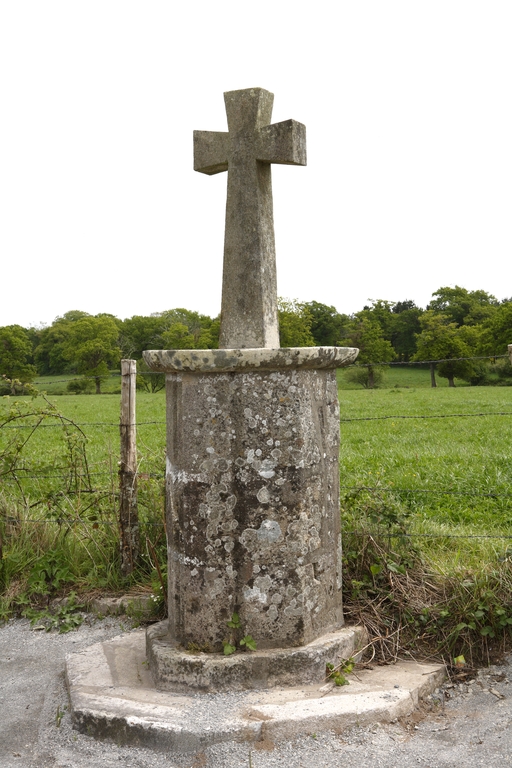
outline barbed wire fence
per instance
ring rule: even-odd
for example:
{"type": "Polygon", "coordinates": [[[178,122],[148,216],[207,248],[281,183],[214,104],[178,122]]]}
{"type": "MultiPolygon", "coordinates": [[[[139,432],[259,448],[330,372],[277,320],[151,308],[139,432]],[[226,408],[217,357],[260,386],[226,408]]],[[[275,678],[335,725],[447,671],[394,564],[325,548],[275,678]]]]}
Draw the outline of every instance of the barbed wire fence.
{"type": "MultiPolygon", "coordinates": [[[[137,420],[133,408],[131,420],[121,415],[119,422],[97,420],[78,423],[63,415],[46,399],[46,409],[0,415],[0,459],[0,533],[16,529],[17,517],[13,511],[20,503],[23,510],[23,523],[36,526],[49,525],[71,529],[75,526],[87,526],[93,530],[108,528],[119,533],[120,551],[125,553],[125,573],[129,573],[135,562],[140,549],[139,532],[153,529],[165,533],[163,506],[165,478],[165,420],[137,420]],[[160,429],[161,448],[147,459],[148,471],[141,471],[140,457],[132,444],[130,449],[136,463],[127,464],[120,449],[111,449],[107,462],[99,465],[89,460],[87,452],[91,444],[108,442],[120,446],[123,433],[148,428],[160,429]],[[27,446],[36,433],[43,434],[47,430],[60,430],[63,436],[62,443],[63,455],[47,463],[40,458],[27,457],[27,446]],[[142,524],[138,518],[137,501],[141,498],[142,524]],[[157,514],[150,507],[152,503],[159,507],[157,514]],[[91,434],[97,430],[102,434],[100,438],[91,434]]],[[[473,488],[459,490],[432,487],[417,488],[362,484],[340,486],[341,491],[348,494],[401,495],[409,498],[430,496],[473,497],[512,500],[512,493],[490,490],[484,493],[473,488]]],[[[371,416],[341,417],[342,426],[357,422],[387,421],[391,420],[482,419],[497,417],[508,422],[512,409],[488,412],[403,414],[371,416]]],[[[512,539],[512,534],[500,533],[473,534],[409,532],[401,531],[398,535],[412,539],[512,539]]],[[[496,360],[512,356],[512,344],[507,355],[389,363],[383,362],[371,363],[376,366],[422,366],[455,360],[496,360]]],[[[133,404],[137,371],[132,367],[130,383],[133,404]]],[[[353,530],[350,535],[367,536],[373,532],[353,530]]],[[[144,377],[163,376],[153,371],[144,371],[144,377]]],[[[63,384],[77,379],[72,377],[52,381],[63,384]]],[[[383,534],[381,530],[375,530],[375,535],[383,534]]]]}

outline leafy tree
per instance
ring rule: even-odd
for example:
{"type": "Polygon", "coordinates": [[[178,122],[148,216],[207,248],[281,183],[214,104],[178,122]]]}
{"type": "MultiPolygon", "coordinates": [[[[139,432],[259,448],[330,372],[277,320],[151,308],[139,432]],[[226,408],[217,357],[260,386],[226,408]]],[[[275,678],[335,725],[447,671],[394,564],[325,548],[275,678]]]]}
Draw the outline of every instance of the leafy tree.
{"type": "Polygon", "coordinates": [[[392,316],[390,326],[390,340],[399,360],[408,362],[416,352],[417,334],[421,332],[420,318],[424,310],[416,306],[413,301],[406,300],[395,304],[392,309],[392,316]]]}
{"type": "Polygon", "coordinates": [[[51,325],[38,331],[38,342],[35,348],[34,355],[36,365],[40,374],[62,374],[70,371],[70,364],[64,353],[71,324],[85,317],[89,317],[88,313],[77,310],[73,310],[66,313],[61,317],[57,317],[51,325]]]}
{"type": "Polygon", "coordinates": [[[22,384],[31,382],[37,374],[35,366],[31,364],[32,352],[32,345],[30,337],[27,331],[22,327],[18,325],[11,325],[0,327],[0,374],[10,381],[9,387],[12,393],[15,394],[16,388],[16,380],[22,384]]]}
{"type": "Polygon", "coordinates": [[[181,308],[170,310],[160,314],[163,325],[163,332],[170,331],[172,327],[178,324],[185,326],[190,334],[193,338],[193,344],[189,347],[180,347],[183,348],[199,349],[214,348],[218,347],[218,337],[220,329],[220,322],[212,320],[209,316],[181,308]]]}
{"type": "Polygon", "coordinates": [[[188,326],[180,322],[175,322],[167,330],[163,332],[162,337],[164,344],[163,348],[168,349],[192,349],[196,348],[194,335],[190,332],[188,326]]]}
{"type": "Polygon", "coordinates": [[[501,303],[494,314],[483,323],[481,327],[481,333],[479,343],[479,349],[483,354],[496,355],[507,354],[508,348],[508,344],[512,344],[512,301],[501,303]]]}
{"type": "Polygon", "coordinates": [[[116,365],[120,359],[121,353],[118,345],[119,329],[117,324],[111,316],[103,315],[83,317],[71,323],[68,332],[62,352],[64,359],[68,360],[73,370],[80,374],[94,378],[97,394],[101,394],[101,381],[109,375],[109,366],[116,365]]]}
{"type": "Polygon", "coordinates": [[[152,349],[159,349],[163,347],[161,335],[165,326],[160,315],[143,316],[136,315],[124,320],[121,325],[119,342],[124,359],[141,359],[143,350],[152,349]]]}
{"type": "Polygon", "coordinates": [[[213,319],[208,331],[211,339],[211,344],[208,344],[207,347],[200,346],[197,348],[208,348],[217,349],[219,345],[220,331],[220,315],[213,319]]]}
{"type": "Polygon", "coordinates": [[[450,388],[455,386],[454,377],[469,379],[473,373],[473,366],[471,360],[459,359],[471,357],[473,352],[467,340],[468,336],[462,328],[458,328],[456,323],[449,322],[449,318],[441,314],[437,314],[432,310],[428,310],[422,316],[420,320],[422,330],[417,339],[417,352],[412,359],[417,360],[430,361],[431,379],[432,387],[437,386],[435,376],[436,361],[443,360],[436,365],[439,375],[448,379],[450,388]]]}
{"type": "Polygon", "coordinates": [[[371,305],[365,307],[363,311],[369,313],[374,321],[380,325],[384,339],[390,341],[399,360],[408,361],[416,350],[416,335],[420,330],[418,319],[423,310],[415,305],[414,301],[408,300],[395,303],[380,299],[373,300],[371,305]]]}
{"type": "Polygon", "coordinates": [[[441,313],[458,326],[467,325],[476,325],[491,317],[499,304],[498,300],[492,295],[482,290],[470,291],[459,286],[452,287],[442,287],[433,293],[433,298],[427,308],[437,313],[441,313]]]}
{"type": "Polygon", "coordinates": [[[315,346],[315,340],[311,331],[312,321],[312,317],[306,305],[295,300],[294,301],[278,298],[278,304],[280,347],[308,347],[315,346]]]}
{"type": "Polygon", "coordinates": [[[395,314],[400,314],[407,310],[414,309],[418,309],[414,301],[409,299],[397,302],[393,304],[392,311],[395,314]]]}
{"type": "Polygon", "coordinates": [[[169,348],[180,349],[205,349],[218,347],[220,327],[220,320],[181,308],[155,313],[150,316],[137,316],[124,320],[121,325],[120,343],[124,357],[140,359],[144,350],[169,348]]]}
{"type": "Polygon", "coordinates": [[[356,314],[352,322],[347,336],[342,342],[343,346],[359,347],[358,364],[364,364],[366,371],[366,384],[360,380],[360,374],[349,374],[354,380],[354,376],[361,384],[373,389],[378,382],[377,377],[381,378],[376,372],[380,364],[391,361],[397,357],[390,342],[385,338],[381,325],[370,308],[356,314]]]}
{"type": "Polygon", "coordinates": [[[339,340],[346,335],[346,329],[351,319],[346,315],[338,313],[334,306],[330,306],[314,301],[304,303],[304,308],[309,312],[311,319],[311,332],[316,346],[339,346],[339,340]]]}
{"type": "Polygon", "coordinates": [[[382,329],[383,337],[389,341],[391,341],[393,317],[392,311],[395,305],[394,303],[386,300],[379,299],[377,300],[371,300],[371,305],[363,307],[363,312],[371,313],[372,320],[378,323],[382,329]]]}

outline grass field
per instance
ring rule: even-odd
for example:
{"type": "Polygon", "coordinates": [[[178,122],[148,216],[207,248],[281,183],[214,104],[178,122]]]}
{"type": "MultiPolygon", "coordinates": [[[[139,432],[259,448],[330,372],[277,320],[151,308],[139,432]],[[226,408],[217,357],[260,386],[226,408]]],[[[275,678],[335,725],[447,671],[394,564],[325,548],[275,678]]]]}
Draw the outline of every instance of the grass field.
{"type": "Polygon", "coordinates": [[[512,393],[508,388],[473,387],[460,389],[399,389],[355,392],[340,391],[341,420],[341,481],[343,486],[364,485],[390,490],[416,514],[450,525],[471,524],[492,531],[512,526],[512,393]],[[494,498],[483,494],[496,494],[504,498],[494,498]]]}
{"type": "MultiPolygon", "coordinates": [[[[349,619],[363,621],[376,636],[393,632],[408,649],[421,629],[426,652],[436,648],[471,652],[479,659],[492,652],[487,640],[499,636],[505,649],[512,625],[512,393],[511,387],[429,387],[429,372],[413,369],[391,369],[387,383],[394,386],[373,390],[339,387],[341,427],[340,478],[345,555],[344,600],[349,619]]],[[[39,398],[0,399],[0,529],[5,547],[0,573],[4,596],[0,601],[0,616],[30,600],[31,579],[50,552],[59,560],[52,573],[63,573],[80,589],[115,589],[127,584],[119,575],[117,524],[117,472],[119,457],[119,394],[53,396],[51,382],[47,382],[48,399],[39,398]],[[15,416],[25,410],[33,414],[4,423],[11,409],[15,416]]],[[[130,582],[145,583],[155,578],[155,552],[165,573],[165,540],[162,523],[165,456],[165,393],[137,393],[137,398],[139,473],[139,500],[145,561],[130,582]]],[[[381,651],[382,657],[394,656],[399,646],[392,643],[381,651]]]]}
{"type": "MultiPolygon", "coordinates": [[[[376,488],[382,498],[386,497],[403,506],[419,526],[430,520],[438,526],[469,526],[474,530],[491,533],[510,531],[512,521],[512,389],[504,387],[429,388],[394,387],[388,390],[340,389],[341,435],[340,465],[342,493],[346,494],[360,486],[376,488]]],[[[48,395],[60,413],[82,429],[87,438],[86,447],[89,470],[99,483],[108,482],[119,458],[119,395],[48,395]]],[[[141,473],[163,475],[165,440],[165,397],[163,392],[152,394],[138,392],[137,399],[139,469],[141,473]]],[[[25,474],[46,474],[45,487],[66,463],[66,437],[57,418],[45,418],[44,426],[33,433],[23,452],[25,474]]],[[[31,484],[27,476],[26,489],[32,496],[41,480],[31,484]]],[[[0,430],[0,442],[9,436],[8,429],[0,430]]],[[[407,374],[417,375],[425,372],[405,370],[407,374]]]]}

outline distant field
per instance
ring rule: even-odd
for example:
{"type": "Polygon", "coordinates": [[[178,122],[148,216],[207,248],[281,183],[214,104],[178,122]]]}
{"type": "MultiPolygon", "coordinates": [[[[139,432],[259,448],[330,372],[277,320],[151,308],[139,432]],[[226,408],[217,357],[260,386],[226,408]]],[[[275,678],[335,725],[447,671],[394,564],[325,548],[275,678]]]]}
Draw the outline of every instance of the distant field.
{"type": "MultiPolygon", "coordinates": [[[[430,371],[428,367],[411,365],[397,366],[399,365],[393,365],[389,366],[382,366],[384,377],[383,381],[379,389],[398,388],[398,387],[409,388],[431,388],[430,371]]],[[[347,380],[347,371],[350,369],[338,369],[337,373],[338,381],[338,387],[341,389],[353,389],[360,390],[364,388],[347,380]]],[[[436,375],[437,387],[448,387],[448,379],[436,375]]],[[[468,382],[462,380],[456,379],[456,387],[469,387],[468,382]]]]}
{"type": "MultiPolygon", "coordinates": [[[[382,383],[378,389],[402,388],[431,388],[430,371],[428,367],[412,365],[391,365],[382,367],[384,375],[382,383]]],[[[69,394],[67,387],[70,380],[77,378],[70,374],[55,376],[40,376],[33,382],[39,391],[44,391],[52,395],[64,395],[69,394]]],[[[102,394],[119,394],[121,385],[120,372],[114,370],[107,379],[101,384],[102,394]]],[[[347,369],[338,369],[337,373],[338,389],[362,391],[363,387],[347,380],[347,369]]],[[[448,380],[436,374],[437,388],[448,388],[448,380]]],[[[468,382],[455,378],[456,388],[470,386],[468,382]]]]}
{"type": "MultiPolygon", "coordinates": [[[[39,391],[44,391],[49,394],[58,395],[63,395],[68,394],[67,386],[70,381],[80,377],[70,374],[64,374],[53,376],[39,376],[33,383],[39,391]]],[[[103,381],[101,386],[102,394],[120,393],[121,385],[120,372],[111,372],[109,378],[103,381]]]]}
{"type": "MultiPolygon", "coordinates": [[[[431,388],[429,368],[413,366],[384,366],[384,379],[380,388],[385,389],[398,387],[411,388],[431,388]]],[[[34,381],[34,385],[41,391],[45,391],[49,394],[56,395],[68,395],[67,386],[70,380],[76,378],[69,374],[56,376],[41,376],[34,381]]],[[[112,372],[109,378],[102,383],[102,394],[120,393],[120,372],[112,372]]],[[[339,389],[345,389],[363,390],[362,386],[351,382],[346,379],[346,369],[338,369],[337,374],[339,389]]],[[[438,389],[448,387],[448,380],[436,375],[438,389]]],[[[469,387],[468,383],[462,380],[456,380],[457,387],[469,387]]]]}

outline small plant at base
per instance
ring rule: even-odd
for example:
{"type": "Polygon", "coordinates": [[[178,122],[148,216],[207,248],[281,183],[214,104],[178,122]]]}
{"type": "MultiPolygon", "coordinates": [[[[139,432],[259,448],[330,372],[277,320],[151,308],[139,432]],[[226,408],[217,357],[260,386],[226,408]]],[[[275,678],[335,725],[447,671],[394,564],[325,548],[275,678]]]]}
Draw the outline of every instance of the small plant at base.
{"type": "Polygon", "coordinates": [[[64,706],[62,710],[61,711],[60,705],[58,705],[55,719],[56,727],[60,727],[62,719],[67,709],[67,705],[64,706]]]}
{"type": "Polygon", "coordinates": [[[65,605],[61,606],[55,613],[51,613],[48,609],[40,611],[29,608],[22,613],[25,617],[30,619],[32,628],[43,628],[48,632],[54,629],[58,629],[59,633],[63,634],[79,627],[83,622],[83,616],[79,612],[82,606],[77,603],[76,592],[71,592],[65,605]]]}
{"type": "Polygon", "coordinates": [[[330,680],[331,678],[337,687],[350,684],[345,675],[350,674],[353,670],[356,662],[351,658],[347,660],[343,660],[336,668],[333,663],[327,663],[326,675],[330,680]]]}
{"type": "Polygon", "coordinates": [[[256,644],[255,640],[253,639],[251,635],[245,635],[240,641],[240,646],[245,646],[247,649],[255,651],[257,647],[256,644]]]}
{"type": "Polygon", "coordinates": [[[227,656],[233,654],[236,650],[236,646],[233,645],[228,642],[230,641],[223,641],[224,656],[225,655],[227,656]]]}
{"type": "MultiPolygon", "coordinates": [[[[242,628],[239,613],[234,612],[226,625],[232,630],[228,639],[223,641],[223,651],[225,656],[232,655],[237,649],[237,636],[242,632],[242,628]]],[[[238,642],[239,646],[243,647],[247,650],[255,651],[257,647],[256,642],[251,635],[244,635],[238,642]]]]}
{"type": "Polygon", "coordinates": [[[69,569],[61,551],[55,552],[48,552],[39,559],[32,569],[28,579],[28,587],[33,593],[38,594],[45,595],[59,589],[63,583],[73,581],[73,576],[69,569]]]}
{"type": "Polygon", "coordinates": [[[194,642],[189,642],[186,647],[186,650],[192,653],[200,653],[198,652],[207,653],[213,653],[212,648],[208,642],[202,644],[198,644],[194,642]]]}

